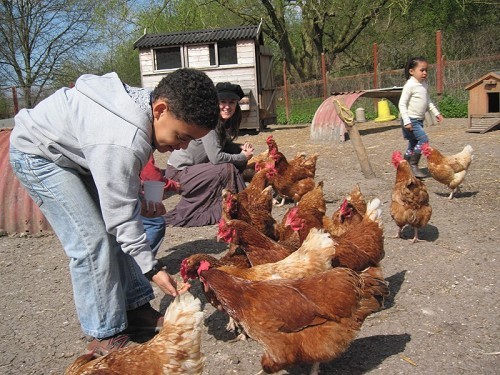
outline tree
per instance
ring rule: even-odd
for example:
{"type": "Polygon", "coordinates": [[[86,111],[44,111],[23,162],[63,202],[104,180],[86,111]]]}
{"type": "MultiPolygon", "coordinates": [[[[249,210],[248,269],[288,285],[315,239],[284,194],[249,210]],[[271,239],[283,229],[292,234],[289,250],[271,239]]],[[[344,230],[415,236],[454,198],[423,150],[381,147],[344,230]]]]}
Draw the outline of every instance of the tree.
{"type": "Polygon", "coordinates": [[[278,45],[283,58],[291,65],[301,80],[316,78],[320,76],[319,64],[321,53],[327,54],[331,60],[335,60],[336,55],[346,50],[370,23],[374,19],[392,4],[394,0],[355,0],[351,1],[335,0],[295,1],[285,0],[262,0],[258,3],[239,0],[214,0],[228,11],[237,15],[247,23],[258,24],[263,16],[263,29],[267,36],[278,45]]]}
{"type": "Polygon", "coordinates": [[[241,25],[241,18],[234,14],[228,13],[225,9],[210,1],[202,0],[165,0],[159,2],[160,4],[141,11],[137,18],[137,23],[141,26],[140,30],[149,33],[159,33],[189,31],[200,29],[220,28],[224,27],[237,26],[241,25]]]}
{"type": "Polygon", "coordinates": [[[93,19],[97,5],[94,1],[86,0],[46,0],[42,1],[32,0],[0,0],[0,78],[6,83],[20,87],[24,95],[24,105],[30,109],[42,96],[45,86],[51,83],[64,61],[81,59],[86,53],[86,48],[95,42],[92,33],[93,19]]]}

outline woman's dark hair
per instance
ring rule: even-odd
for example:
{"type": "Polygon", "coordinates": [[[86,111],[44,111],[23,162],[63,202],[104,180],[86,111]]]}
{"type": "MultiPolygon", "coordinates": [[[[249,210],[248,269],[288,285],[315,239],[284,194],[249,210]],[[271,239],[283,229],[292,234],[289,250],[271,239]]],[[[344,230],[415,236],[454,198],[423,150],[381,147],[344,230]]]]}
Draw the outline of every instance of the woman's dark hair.
{"type": "Polygon", "coordinates": [[[418,64],[420,62],[427,62],[427,61],[424,57],[420,56],[416,56],[418,57],[410,57],[405,65],[404,72],[406,80],[407,79],[409,79],[411,75],[410,74],[409,70],[415,68],[418,64]]]}
{"type": "Polygon", "coordinates": [[[234,141],[238,136],[239,129],[242,119],[242,112],[239,104],[237,102],[234,115],[225,121],[219,118],[218,125],[217,123],[216,131],[221,147],[224,148],[225,144],[229,141],[234,141]]]}
{"type": "Polygon", "coordinates": [[[168,102],[169,109],[176,118],[189,124],[201,127],[210,130],[215,128],[219,119],[219,113],[218,96],[213,82],[204,72],[189,68],[183,68],[170,73],[161,80],[153,91],[152,96],[153,102],[160,98],[162,98],[168,102]]]}

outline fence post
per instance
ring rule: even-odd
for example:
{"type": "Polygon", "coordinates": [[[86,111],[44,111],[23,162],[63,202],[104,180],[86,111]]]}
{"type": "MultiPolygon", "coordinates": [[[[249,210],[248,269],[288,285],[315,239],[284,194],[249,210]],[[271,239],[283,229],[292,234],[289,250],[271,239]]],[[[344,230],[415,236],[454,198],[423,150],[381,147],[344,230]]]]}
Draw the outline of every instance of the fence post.
{"type": "Polygon", "coordinates": [[[285,108],[286,115],[287,125],[289,121],[290,110],[289,112],[289,107],[288,88],[287,82],[286,65],[286,60],[284,60],[283,63],[283,79],[284,83],[283,88],[284,88],[285,108]]]}
{"type": "Polygon", "coordinates": [[[12,92],[14,108],[14,115],[16,115],[19,111],[18,99],[17,95],[17,91],[15,86],[12,86],[12,92]]]}
{"type": "Polygon", "coordinates": [[[327,87],[326,68],[325,55],[323,51],[321,54],[322,73],[323,87],[323,98],[325,101],[328,97],[327,87]]]}
{"type": "Polygon", "coordinates": [[[440,30],[437,30],[436,35],[436,89],[438,98],[438,102],[440,101],[443,90],[443,72],[442,49],[442,35],[440,30]]]}
{"type": "MultiPolygon", "coordinates": [[[[376,89],[378,88],[378,47],[376,42],[374,42],[373,45],[373,88],[376,89]]],[[[374,108],[377,113],[378,110],[378,103],[377,99],[372,100],[374,104],[374,108]]]]}

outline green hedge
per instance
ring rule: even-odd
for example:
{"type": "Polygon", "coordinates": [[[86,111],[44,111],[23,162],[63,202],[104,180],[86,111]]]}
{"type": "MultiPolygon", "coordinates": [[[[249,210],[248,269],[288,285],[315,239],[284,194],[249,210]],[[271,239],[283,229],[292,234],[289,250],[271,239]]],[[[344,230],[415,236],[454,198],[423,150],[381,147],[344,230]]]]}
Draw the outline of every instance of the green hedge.
{"type": "MultiPolygon", "coordinates": [[[[277,124],[282,125],[289,125],[311,123],[316,111],[323,101],[320,97],[315,99],[295,100],[290,104],[289,122],[286,118],[286,109],[284,103],[280,102],[277,106],[277,124]]],[[[441,99],[438,104],[439,109],[445,118],[466,118],[468,115],[468,109],[467,102],[451,96],[445,95],[441,99]]],[[[377,112],[373,105],[373,99],[364,98],[360,98],[351,109],[354,114],[357,107],[365,107],[365,119],[369,121],[377,119],[377,112]]],[[[396,106],[389,102],[390,113],[398,116],[398,110],[396,106]]]]}
{"type": "Polygon", "coordinates": [[[438,106],[440,111],[445,118],[464,118],[468,117],[468,105],[467,101],[460,100],[455,98],[451,96],[443,95],[442,99],[439,101],[438,106]]]}

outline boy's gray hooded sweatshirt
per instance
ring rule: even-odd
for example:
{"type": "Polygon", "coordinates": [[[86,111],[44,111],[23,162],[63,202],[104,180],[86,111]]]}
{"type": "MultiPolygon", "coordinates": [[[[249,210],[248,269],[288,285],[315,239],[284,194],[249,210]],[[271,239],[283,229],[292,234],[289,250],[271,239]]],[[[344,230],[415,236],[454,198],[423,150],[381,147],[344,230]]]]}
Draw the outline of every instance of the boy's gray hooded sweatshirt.
{"type": "Polygon", "coordinates": [[[23,109],[15,116],[15,125],[10,138],[11,145],[23,152],[37,155],[53,161],[62,167],[71,168],[82,174],[91,174],[98,190],[101,208],[107,231],[116,237],[124,252],[131,255],[139,265],[143,273],[148,272],[156,262],[146,237],[140,216],[141,205],[138,198],[141,185],[140,172],[147,162],[152,152],[152,124],[146,112],[138,106],[125,90],[123,84],[115,72],[103,76],[85,75],[77,80],[74,88],[62,88],[32,109],[23,109]]]}

